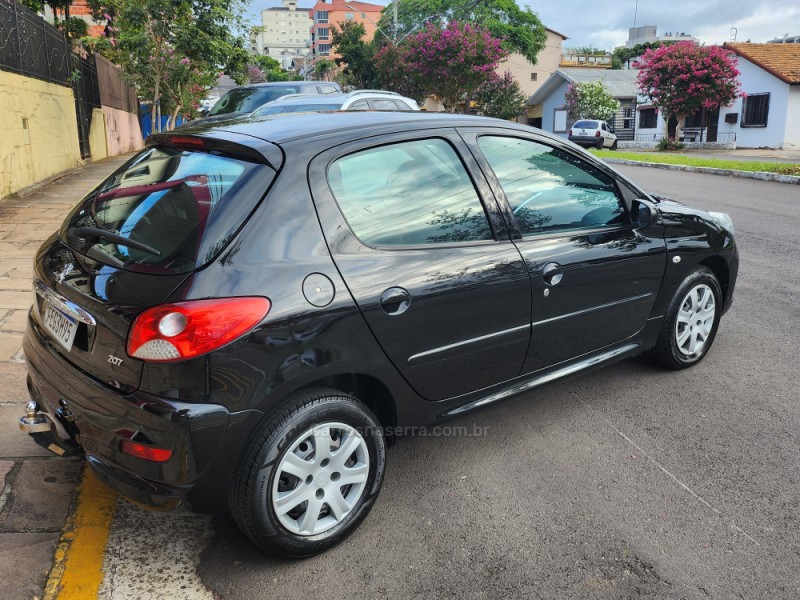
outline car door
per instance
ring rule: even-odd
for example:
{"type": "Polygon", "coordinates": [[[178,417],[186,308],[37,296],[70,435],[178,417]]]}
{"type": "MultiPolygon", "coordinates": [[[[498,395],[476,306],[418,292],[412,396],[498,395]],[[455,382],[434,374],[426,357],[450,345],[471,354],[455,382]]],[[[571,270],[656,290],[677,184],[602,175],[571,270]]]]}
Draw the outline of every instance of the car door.
{"type": "Polygon", "coordinates": [[[539,137],[501,131],[481,134],[473,131],[464,135],[497,192],[498,199],[520,237],[515,242],[526,262],[532,281],[532,340],[523,372],[530,372],[557,364],[629,338],[643,328],[654,305],[666,266],[666,247],[661,231],[640,231],[632,226],[629,214],[629,204],[635,193],[607,171],[565,148],[539,137]]]}
{"type": "Polygon", "coordinates": [[[386,135],[339,146],[318,155],[310,165],[309,182],[331,255],[360,311],[389,360],[422,397],[433,401],[454,397],[516,377],[522,369],[530,337],[530,281],[524,261],[509,236],[493,195],[462,140],[452,129],[386,135]]]}

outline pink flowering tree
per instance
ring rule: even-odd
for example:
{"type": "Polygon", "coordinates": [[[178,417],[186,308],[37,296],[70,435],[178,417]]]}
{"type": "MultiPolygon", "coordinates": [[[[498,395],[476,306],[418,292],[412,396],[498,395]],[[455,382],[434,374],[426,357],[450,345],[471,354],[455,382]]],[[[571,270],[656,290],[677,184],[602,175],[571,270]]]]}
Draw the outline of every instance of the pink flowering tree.
{"type": "Polygon", "coordinates": [[[404,56],[407,67],[417,75],[419,83],[425,93],[437,95],[447,111],[454,112],[462,102],[466,108],[479,87],[494,77],[499,62],[508,56],[499,39],[493,37],[486,28],[474,24],[451,21],[444,26],[430,24],[422,31],[408,37],[406,41],[407,47],[404,56]]]}
{"type": "Polygon", "coordinates": [[[714,110],[732,103],[740,93],[739,74],[735,60],[729,51],[717,46],[697,46],[690,42],[681,42],[653,50],[648,50],[634,66],[639,69],[638,80],[640,91],[649,98],[665,117],[665,125],[672,116],[676,117],[678,124],[676,136],[679,140],[685,117],[701,109],[714,110]]]}

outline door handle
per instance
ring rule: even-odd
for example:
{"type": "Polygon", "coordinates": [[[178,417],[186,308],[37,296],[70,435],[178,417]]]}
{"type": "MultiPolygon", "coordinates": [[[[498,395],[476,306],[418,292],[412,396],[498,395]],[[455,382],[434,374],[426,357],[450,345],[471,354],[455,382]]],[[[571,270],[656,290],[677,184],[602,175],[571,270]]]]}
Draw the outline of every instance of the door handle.
{"type": "Polygon", "coordinates": [[[380,298],[380,304],[383,311],[389,315],[398,315],[403,313],[409,308],[411,301],[411,297],[406,289],[399,287],[391,287],[384,291],[380,298]]]}
{"type": "Polygon", "coordinates": [[[551,263],[546,264],[542,272],[542,276],[545,284],[549,286],[557,285],[563,279],[563,270],[558,263],[551,262],[551,263]]]}

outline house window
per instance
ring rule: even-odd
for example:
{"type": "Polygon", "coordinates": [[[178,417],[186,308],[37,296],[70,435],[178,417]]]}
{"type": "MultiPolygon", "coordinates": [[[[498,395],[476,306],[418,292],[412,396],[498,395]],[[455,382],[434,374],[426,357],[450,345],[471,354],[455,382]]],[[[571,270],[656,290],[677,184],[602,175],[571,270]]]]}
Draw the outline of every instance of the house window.
{"type": "Polygon", "coordinates": [[[314,20],[318,23],[328,23],[328,11],[316,11],[314,20]]]}
{"type": "Polygon", "coordinates": [[[766,127],[768,119],[770,93],[762,93],[760,94],[751,94],[746,96],[743,101],[742,118],[741,127],[766,127]]]}
{"type": "Polygon", "coordinates": [[[329,37],[329,28],[325,27],[327,28],[320,28],[317,30],[317,34],[319,39],[328,39],[329,37]]]}
{"type": "Polygon", "coordinates": [[[537,81],[538,77],[538,73],[534,72],[533,71],[530,75],[530,80],[533,81],[537,81]]]}
{"type": "Polygon", "coordinates": [[[651,129],[657,127],[657,113],[656,109],[653,108],[649,109],[645,109],[640,111],[640,118],[639,125],[640,129],[651,129]]]}
{"type": "Polygon", "coordinates": [[[321,55],[325,55],[329,54],[331,48],[331,44],[318,44],[317,47],[317,53],[321,55]]]}

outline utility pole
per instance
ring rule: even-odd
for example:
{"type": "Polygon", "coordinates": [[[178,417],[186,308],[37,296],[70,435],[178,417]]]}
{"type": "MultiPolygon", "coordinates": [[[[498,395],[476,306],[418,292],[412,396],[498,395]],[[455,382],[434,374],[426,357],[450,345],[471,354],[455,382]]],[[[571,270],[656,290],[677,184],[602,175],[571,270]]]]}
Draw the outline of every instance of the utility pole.
{"type": "Polygon", "coordinates": [[[398,18],[398,8],[399,0],[393,0],[393,43],[396,47],[397,43],[398,18]]]}

